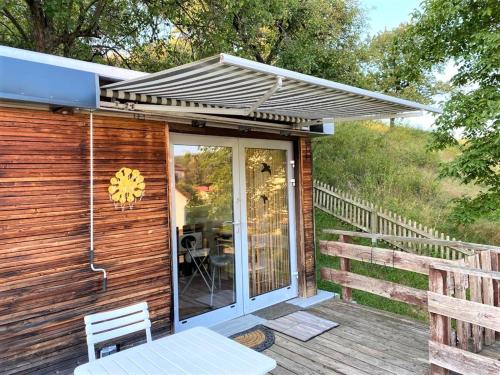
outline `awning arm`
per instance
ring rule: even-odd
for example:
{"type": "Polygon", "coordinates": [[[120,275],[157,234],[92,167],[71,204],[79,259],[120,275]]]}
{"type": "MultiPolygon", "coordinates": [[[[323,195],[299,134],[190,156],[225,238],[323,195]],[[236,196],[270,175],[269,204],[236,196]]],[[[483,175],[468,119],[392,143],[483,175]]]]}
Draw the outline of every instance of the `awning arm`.
{"type": "Polygon", "coordinates": [[[360,121],[369,120],[378,120],[394,118],[404,118],[419,117],[423,115],[423,111],[417,111],[413,112],[393,113],[388,113],[368,115],[357,115],[353,114],[352,116],[341,117],[341,116],[337,117],[333,117],[332,120],[337,123],[338,122],[360,121]]]}
{"type": "Polygon", "coordinates": [[[277,91],[282,88],[283,82],[283,77],[279,76],[276,76],[276,81],[274,85],[256,102],[255,102],[245,115],[249,115],[254,112],[266,101],[277,91]]]}

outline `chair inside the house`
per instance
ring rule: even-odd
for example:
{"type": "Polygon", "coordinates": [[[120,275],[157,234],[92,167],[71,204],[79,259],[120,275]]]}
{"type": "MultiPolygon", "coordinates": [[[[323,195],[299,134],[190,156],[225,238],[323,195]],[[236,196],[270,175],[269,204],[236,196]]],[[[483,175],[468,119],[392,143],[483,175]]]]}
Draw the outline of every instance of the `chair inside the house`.
{"type": "MultiPolygon", "coordinates": [[[[228,246],[225,240],[219,237],[215,239],[216,245],[206,248],[202,247],[202,242],[203,234],[200,232],[189,232],[179,237],[180,249],[185,255],[186,261],[191,264],[193,269],[187,281],[184,285],[181,292],[181,296],[188,296],[192,283],[196,284],[199,289],[200,280],[206,287],[210,295],[207,302],[211,308],[214,307],[214,296],[219,297],[217,292],[222,290],[222,279],[221,274],[228,266],[232,266],[233,254],[227,254],[228,246]]],[[[193,296],[197,291],[193,290],[192,292],[193,296]]],[[[202,296],[199,301],[204,301],[202,296]]]]}
{"type": "Polygon", "coordinates": [[[149,317],[148,306],[146,302],[136,304],[115,310],[88,315],[84,317],[89,362],[96,360],[95,345],[137,332],[144,330],[146,335],[146,339],[148,343],[152,341],[151,330],[151,323],[149,317]]]}
{"type": "Polygon", "coordinates": [[[229,305],[235,301],[234,257],[234,247],[232,227],[224,222],[208,220],[202,217],[196,219],[196,223],[183,225],[182,229],[177,228],[179,311],[180,320],[229,305]]]}

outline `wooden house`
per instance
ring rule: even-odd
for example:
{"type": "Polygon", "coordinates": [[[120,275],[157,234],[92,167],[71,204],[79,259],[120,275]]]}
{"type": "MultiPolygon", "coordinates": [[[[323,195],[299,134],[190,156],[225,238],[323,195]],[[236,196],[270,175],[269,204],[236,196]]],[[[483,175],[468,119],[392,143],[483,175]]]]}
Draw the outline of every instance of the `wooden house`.
{"type": "Polygon", "coordinates": [[[155,334],[165,334],[199,325],[210,326],[292,298],[314,296],[316,291],[313,219],[311,138],[326,133],[336,121],[405,117],[435,108],[223,54],[165,71],[149,74],[0,46],[0,373],[52,373],[87,361],[83,315],[116,308],[147,300],[155,334]]]}

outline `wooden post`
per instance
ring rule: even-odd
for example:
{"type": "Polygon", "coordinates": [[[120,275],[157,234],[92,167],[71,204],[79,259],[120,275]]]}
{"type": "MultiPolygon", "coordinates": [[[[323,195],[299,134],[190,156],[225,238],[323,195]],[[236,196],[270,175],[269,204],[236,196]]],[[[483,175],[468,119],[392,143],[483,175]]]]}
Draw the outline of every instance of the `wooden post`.
{"type": "MultiPolygon", "coordinates": [[[[493,295],[494,299],[494,305],[500,307],[500,281],[494,279],[493,283],[494,291],[493,295]]],[[[492,261],[492,270],[495,271],[500,271],[500,253],[496,254],[498,253],[493,252],[491,255],[492,261]]]]}
{"type": "MultiPolygon", "coordinates": [[[[429,313],[431,341],[446,345],[449,345],[450,338],[449,325],[449,318],[446,316],[433,313],[429,313]]],[[[429,290],[432,292],[447,295],[447,272],[445,271],[437,270],[430,266],[429,271],[429,290]]],[[[446,369],[431,363],[431,375],[448,375],[449,371],[446,369]]]]}
{"type": "MultiPolygon", "coordinates": [[[[372,234],[374,234],[378,233],[378,217],[377,208],[372,205],[371,207],[370,220],[370,229],[372,234]]],[[[376,245],[377,241],[375,238],[372,238],[372,244],[375,245],[376,245]]]]}
{"type": "MultiPolygon", "coordinates": [[[[470,329],[470,324],[466,322],[457,320],[456,323],[457,331],[458,347],[463,350],[468,350],[468,341],[470,329]]],[[[464,275],[457,272],[454,273],[455,285],[455,298],[463,299],[466,300],[467,298],[466,294],[466,290],[468,286],[468,275],[464,275]]],[[[465,265],[463,258],[456,263],[461,265],[465,265]]]]}
{"type": "MultiPolygon", "coordinates": [[[[483,304],[494,305],[494,289],[493,280],[489,278],[482,278],[482,290],[483,304]]],[[[492,259],[490,251],[482,251],[480,254],[481,269],[488,271],[492,271],[492,259]]],[[[495,343],[495,331],[490,329],[484,329],[484,345],[491,345],[495,343]]]]}
{"type": "MultiPolygon", "coordinates": [[[[482,296],[482,278],[478,276],[469,275],[470,296],[470,300],[474,302],[483,303],[482,296]]],[[[482,350],[483,346],[483,336],[484,328],[476,324],[473,324],[471,329],[472,329],[473,352],[478,353],[482,350]]],[[[472,268],[480,269],[479,253],[469,257],[467,260],[468,265],[472,268]]]]}
{"type": "MultiPolygon", "coordinates": [[[[342,287],[342,299],[346,302],[351,302],[352,300],[352,288],[342,287]]],[[[350,272],[350,259],[348,258],[340,257],[340,267],[341,271],[350,272]]],[[[340,242],[351,243],[352,239],[348,236],[344,235],[340,235],[339,240],[340,242]]]]}
{"type": "MultiPolygon", "coordinates": [[[[495,279],[493,283],[494,293],[494,305],[500,307],[500,281],[496,280],[495,279]]],[[[500,271],[500,253],[492,253],[492,269],[495,271],[500,271]]],[[[496,339],[500,341],[500,332],[496,332],[496,339]]]]}

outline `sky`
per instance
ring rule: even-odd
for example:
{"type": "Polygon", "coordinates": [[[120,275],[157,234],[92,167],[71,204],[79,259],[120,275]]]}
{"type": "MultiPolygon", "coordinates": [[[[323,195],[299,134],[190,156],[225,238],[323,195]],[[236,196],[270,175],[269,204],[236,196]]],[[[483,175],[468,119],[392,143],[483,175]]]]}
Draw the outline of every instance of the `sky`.
{"type": "Polygon", "coordinates": [[[403,22],[409,21],[410,17],[410,14],[414,9],[419,8],[419,4],[422,0],[360,0],[361,6],[365,9],[368,16],[369,34],[373,35],[386,29],[391,29],[403,22]]]}
{"type": "MultiPolygon", "coordinates": [[[[401,23],[409,21],[414,10],[419,8],[421,0],[358,0],[364,9],[368,18],[367,23],[368,25],[367,34],[371,36],[375,35],[380,32],[391,29],[397,26],[401,23]]],[[[409,124],[410,126],[420,128],[426,130],[431,130],[434,122],[434,117],[430,114],[423,115],[425,116],[405,119],[404,122],[409,124]]],[[[456,72],[456,67],[451,63],[445,66],[444,74],[438,74],[436,78],[446,81],[450,79],[456,72]]]]}

